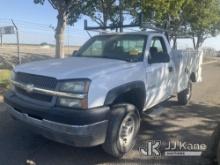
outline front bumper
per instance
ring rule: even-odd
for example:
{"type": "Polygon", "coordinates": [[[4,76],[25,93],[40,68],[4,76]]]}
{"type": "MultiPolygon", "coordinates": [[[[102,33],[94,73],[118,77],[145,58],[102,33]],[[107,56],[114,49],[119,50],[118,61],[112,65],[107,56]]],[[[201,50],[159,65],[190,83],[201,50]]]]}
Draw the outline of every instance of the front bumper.
{"type": "MultiPolygon", "coordinates": [[[[47,108],[46,114],[42,115],[40,113],[43,107],[41,105],[41,109],[38,110],[39,114],[37,112],[32,106],[28,106],[28,102],[24,103],[18,96],[11,94],[13,93],[9,93],[5,95],[5,101],[8,106],[8,110],[12,117],[24,123],[30,127],[33,131],[42,135],[45,137],[55,141],[75,146],[84,147],[94,146],[105,143],[107,129],[108,125],[108,120],[107,116],[108,110],[103,108],[103,112],[98,110],[86,110],[79,112],[79,110],[73,111],[72,110],[72,114],[68,113],[66,117],[72,117],[68,115],[79,115],[73,117],[71,122],[64,117],[62,121],[62,114],[59,118],[59,113],[61,113],[62,109],[56,110],[58,109],[53,108],[49,110],[47,108]],[[92,117],[98,117],[95,119],[84,120],[82,117],[84,113],[85,118],[92,117]],[[81,118],[81,122],[73,120],[78,117],[81,118]],[[107,113],[104,116],[103,113],[107,113]]],[[[39,108],[36,104],[36,109],[39,108]]],[[[65,115],[65,109],[63,109],[65,115]]]]}

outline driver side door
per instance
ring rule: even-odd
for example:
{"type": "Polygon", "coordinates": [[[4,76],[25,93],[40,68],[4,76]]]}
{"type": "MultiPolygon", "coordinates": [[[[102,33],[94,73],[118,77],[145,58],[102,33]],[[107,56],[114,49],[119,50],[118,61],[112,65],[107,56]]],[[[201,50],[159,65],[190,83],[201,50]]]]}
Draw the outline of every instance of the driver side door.
{"type": "Polygon", "coordinates": [[[147,83],[146,104],[147,109],[152,107],[163,101],[168,98],[168,93],[167,88],[170,72],[169,67],[170,59],[164,38],[161,36],[155,36],[157,37],[152,37],[150,40],[150,45],[147,63],[146,68],[146,83],[147,83]]]}

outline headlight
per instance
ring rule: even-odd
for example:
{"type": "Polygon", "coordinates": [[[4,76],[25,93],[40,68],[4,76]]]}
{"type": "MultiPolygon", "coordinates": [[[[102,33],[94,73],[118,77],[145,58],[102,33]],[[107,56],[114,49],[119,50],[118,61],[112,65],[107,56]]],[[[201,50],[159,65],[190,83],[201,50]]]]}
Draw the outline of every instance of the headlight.
{"type": "Polygon", "coordinates": [[[61,83],[60,90],[60,91],[64,92],[75,93],[84,93],[88,92],[89,81],[72,81],[68,82],[65,82],[61,83]]]}
{"type": "Polygon", "coordinates": [[[63,97],[59,97],[57,103],[58,106],[66,107],[71,108],[78,108],[87,109],[88,107],[88,102],[87,97],[83,99],[76,99],[63,97]]]}
{"type": "Polygon", "coordinates": [[[72,107],[81,108],[82,107],[81,102],[82,101],[78,99],[64,98],[58,98],[58,104],[65,107],[74,108],[72,107]]]}
{"type": "Polygon", "coordinates": [[[90,80],[85,80],[83,81],[71,81],[61,82],[60,85],[59,91],[64,92],[78,94],[85,94],[85,98],[81,99],[70,98],[64,97],[58,97],[57,104],[60,106],[72,108],[80,108],[87,109],[88,107],[88,102],[87,95],[89,87],[90,80]]]}

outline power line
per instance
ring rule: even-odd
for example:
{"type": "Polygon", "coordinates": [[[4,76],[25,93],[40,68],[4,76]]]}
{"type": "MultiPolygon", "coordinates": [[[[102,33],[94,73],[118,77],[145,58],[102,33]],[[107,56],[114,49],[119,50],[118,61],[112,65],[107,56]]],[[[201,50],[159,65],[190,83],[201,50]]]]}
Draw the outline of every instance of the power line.
{"type": "MultiPolygon", "coordinates": [[[[22,22],[28,24],[33,24],[42,26],[47,27],[50,25],[34,22],[33,22],[25,20],[18,19],[14,19],[14,21],[18,22],[22,22]]],[[[10,21],[10,19],[4,18],[0,18],[0,20],[3,20],[10,21]]]]}
{"type": "MultiPolygon", "coordinates": [[[[35,25],[39,28],[46,29],[50,29],[51,24],[45,24],[34,22],[29,21],[25,20],[18,19],[14,19],[15,22],[20,26],[33,26],[35,25]]],[[[11,24],[10,20],[6,18],[0,18],[0,23],[2,22],[6,23],[10,23],[11,24]]],[[[72,29],[79,31],[85,31],[84,29],[74,28],[76,27],[68,26],[73,28],[70,28],[70,32],[72,29]]]]}
{"type": "MultiPolygon", "coordinates": [[[[30,40],[26,35],[30,36],[32,38],[31,36],[35,36],[35,37],[44,39],[43,35],[44,36],[50,36],[54,35],[54,30],[53,30],[50,28],[51,24],[50,25],[34,22],[24,20],[16,19],[15,20],[16,24],[18,27],[20,31],[22,39],[26,41],[30,40]],[[37,32],[37,36],[36,34],[37,32]]],[[[70,43],[76,42],[76,41],[81,43],[82,42],[86,41],[89,37],[87,35],[85,30],[71,26],[67,25],[67,27],[65,31],[65,42],[67,41],[69,46],[70,43]],[[80,34],[78,33],[79,31],[80,33],[80,34]]],[[[0,26],[5,26],[10,25],[12,24],[10,20],[5,18],[0,18],[0,26]]],[[[6,38],[9,39],[10,41],[10,38],[6,38]]]]}

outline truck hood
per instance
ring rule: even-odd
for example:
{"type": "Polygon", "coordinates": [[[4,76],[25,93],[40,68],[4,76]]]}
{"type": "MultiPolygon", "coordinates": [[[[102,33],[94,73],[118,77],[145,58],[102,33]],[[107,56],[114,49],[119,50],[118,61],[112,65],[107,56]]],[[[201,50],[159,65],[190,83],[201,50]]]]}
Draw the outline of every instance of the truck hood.
{"type": "Polygon", "coordinates": [[[22,72],[32,74],[45,76],[49,77],[53,77],[59,80],[65,79],[84,78],[88,78],[92,79],[97,76],[105,74],[112,72],[115,72],[124,69],[129,68],[135,65],[135,63],[130,63],[125,61],[109,59],[96,58],[80,57],[68,57],[70,58],[60,59],[55,59],[42,61],[34,62],[29,63],[20,65],[15,68],[15,72],[22,72]]]}

